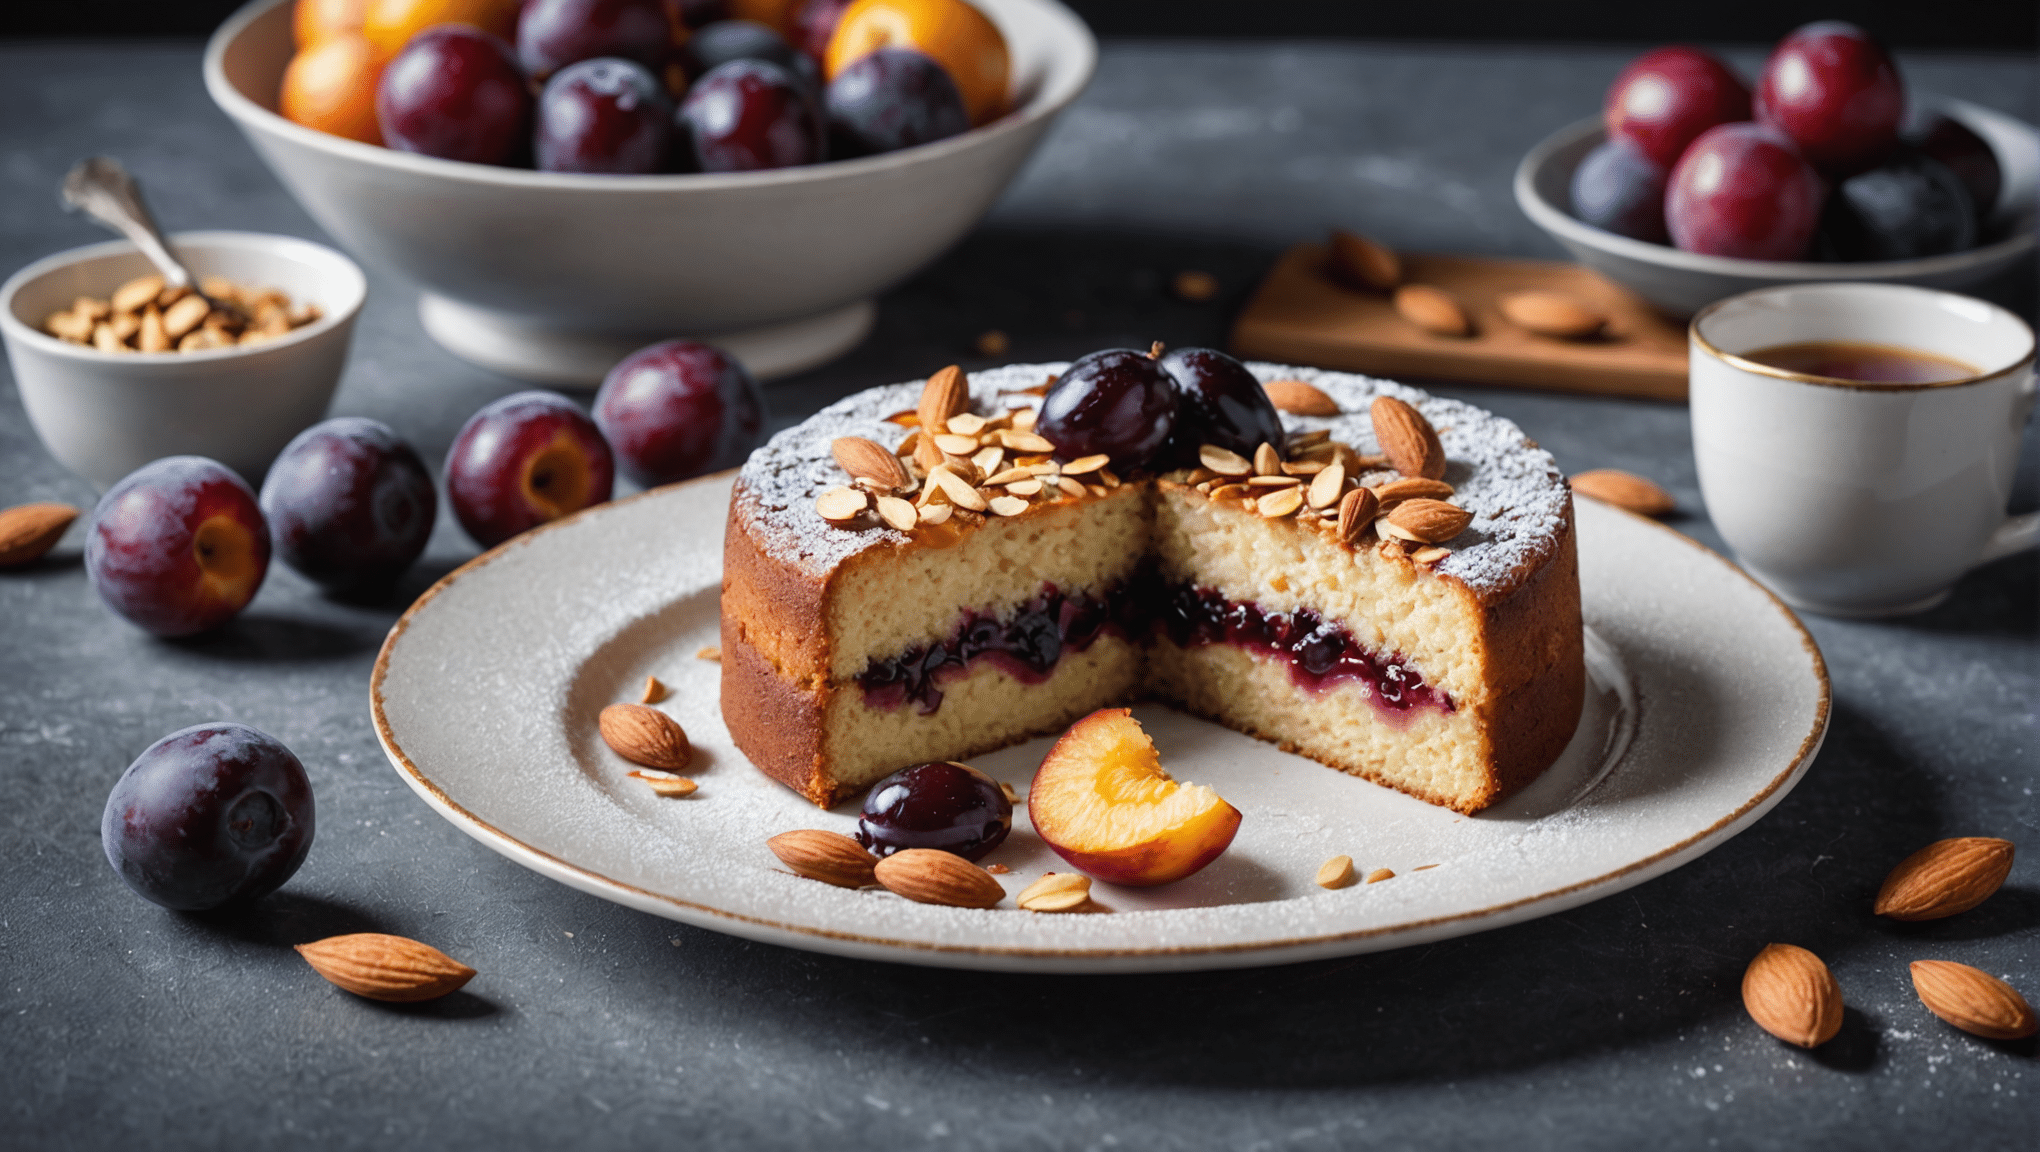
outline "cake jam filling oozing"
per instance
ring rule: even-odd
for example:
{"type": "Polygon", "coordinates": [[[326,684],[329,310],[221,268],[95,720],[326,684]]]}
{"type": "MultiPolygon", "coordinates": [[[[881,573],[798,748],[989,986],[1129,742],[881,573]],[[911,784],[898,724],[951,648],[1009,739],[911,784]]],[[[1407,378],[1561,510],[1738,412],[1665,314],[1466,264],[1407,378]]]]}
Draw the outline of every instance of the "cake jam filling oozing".
{"type": "Polygon", "coordinates": [[[937,711],[943,698],[942,683],[961,675],[978,660],[990,660],[1021,683],[1037,684],[1047,680],[1065,651],[1082,652],[1108,628],[1128,638],[1144,631],[1136,594],[1125,583],[1096,596],[1084,593],[1066,594],[1045,583],[1042,592],[1003,619],[967,611],[960,626],[947,641],[913,648],[892,659],[871,661],[858,677],[867,707],[889,711],[912,701],[923,715],[937,711]]]}
{"type": "Polygon", "coordinates": [[[912,702],[922,715],[935,713],[943,700],[943,683],[962,675],[978,660],[990,660],[1023,684],[1047,681],[1065,651],[1081,652],[1108,630],[1126,638],[1143,638],[1158,629],[1180,648],[1226,642],[1263,655],[1286,659],[1294,682],[1310,691],[1322,691],[1341,681],[1355,682],[1377,707],[1394,716],[1425,706],[1453,712],[1452,701],[1401,658],[1367,651],[1343,627],[1327,622],[1310,609],[1273,613],[1256,604],[1228,600],[1217,592],[1184,584],[1166,586],[1149,571],[1099,594],[1065,594],[1045,583],[1042,592],[1003,619],[971,611],[948,641],[908,649],[897,657],[870,662],[858,678],[867,708],[889,711],[912,702]]]}
{"type": "Polygon", "coordinates": [[[1356,683],[1377,707],[1391,714],[1403,714],[1422,706],[1454,711],[1448,695],[1430,685],[1403,658],[1367,651],[1342,626],[1327,622],[1308,608],[1287,612],[1270,612],[1256,604],[1229,600],[1213,590],[1184,585],[1170,587],[1160,609],[1158,626],[1179,648],[1218,643],[1232,644],[1254,652],[1287,658],[1292,679],[1303,688],[1319,692],[1342,680],[1356,683]]]}

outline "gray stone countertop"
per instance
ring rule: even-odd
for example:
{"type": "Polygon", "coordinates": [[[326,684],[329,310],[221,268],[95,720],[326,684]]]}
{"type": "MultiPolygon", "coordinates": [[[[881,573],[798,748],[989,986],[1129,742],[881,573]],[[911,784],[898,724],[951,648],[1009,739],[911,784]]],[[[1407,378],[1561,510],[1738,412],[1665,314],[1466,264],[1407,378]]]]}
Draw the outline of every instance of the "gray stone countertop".
{"type": "MultiPolygon", "coordinates": [[[[0,1144],[25,1147],[1347,1148],[2030,1148],[2040,1121],[2035,1045],[1982,1042],[1939,1023],[1913,998],[1904,964],[1929,955],[1974,963],[2040,998],[2040,768],[2034,553],[1976,571],[1934,612],[1885,624],[1808,619],[1834,677],[1834,718],[1825,748],[1800,787],[1754,827],[1695,863],[1615,897],[1526,924],[1416,949],[1276,968],[1134,978],[988,975],[859,962],[756,944],[629,911],[527,872],[435,816],[391,772],[369,727],[365,687],[378,643],[405,603],[476,549],[445,516],[425,558],[388,603],[338,604],[279,565],[246,615],[214,636],[173,644],[150,639],[101,607],[81,568],[79,527],[45,561],[0,578],[0,1144]],[[309,862],[284,890],[237,917],[185,917],[137,900],[105,865],[97,825],[108,788],[140,749],[169,731],[210,718],[246,721],[281,737],[310,767],[321,825],[309,862]],[[481,970],[465,994],[400,1009],[351,998],[311,976],[289,944],[371,928],[430,939],[481,970]],[[1872,918],[1869,899],[1888,867],[1921,844],[1951,834],[2007,836],[2024,852],[2003,892],[1964,917],[1914,927],[1872,918]],[[1833,966],[1851,1006],[1841,1038],[1808,1055],[1756,1030],[1738,1002],[1744,964],[1773,939],[1810,946],[1833,966]]],[[[768,388],[778,424],[851,391],[963,360],[988,328],[1010,334],[1009,359],[1046,360],[1151,340],[1213,344],[1276,250],[1339,223],[1409,248],[1555,257],[1508,197],[1514,161],[1545,132],[1589,112],[1631,51],[1145,41],[1107,45],[1097,79],[983,227],[932,269],[884,298],[874,337],[843,361],[768,388]],[[1186,267],[1216,273],[1225,292],[1204,306],[1172,300],[1166,280],[1186,267]]],[[[202,92],[196,44],[69,45],[0,43],[0,269],[103,236],[55,207],[56,181],[75,158],[103,151],[129,162],[169,228],[233,227],[322,237],[202,92]]],[[[426,339],[409,288],[371,269],[371,295],[334,411],[388,421],[436,463],[467,414],[517,385],[457,362],[426,339]]],[[[1680,499],[1678,529],[1720,547],[1700,508],[1683,406],[1439,385],[1514,418],[1572,470],[1613,465],[1655,477],[1680,499]]],[[[96,497],[44,453],[9,377],[0,378],[0,504],[96,497]]],[[[1910,56],[1911,83],[2036,119],[2035,66],[2023,58],[1910,56]]],[[[2014,507],[2040,504],[2040,438],[2029,428],[2014,507]]],[[[2032,267],[1992,293],[2032,316],[2032,267]]]]}

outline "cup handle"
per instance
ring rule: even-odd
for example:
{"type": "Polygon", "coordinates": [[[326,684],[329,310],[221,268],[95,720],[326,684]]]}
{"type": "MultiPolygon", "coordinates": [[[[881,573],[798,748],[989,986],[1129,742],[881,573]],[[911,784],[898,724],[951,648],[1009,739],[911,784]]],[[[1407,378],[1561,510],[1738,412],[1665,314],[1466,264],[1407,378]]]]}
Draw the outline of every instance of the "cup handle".
{"type": "Polygon", "coordinates": [[[2040,512],[2030,512],[2008,518],[1992,536],[1986,545],[1978,563],[1988,562],[2029,549],[2040,543],[2040,512]]]}

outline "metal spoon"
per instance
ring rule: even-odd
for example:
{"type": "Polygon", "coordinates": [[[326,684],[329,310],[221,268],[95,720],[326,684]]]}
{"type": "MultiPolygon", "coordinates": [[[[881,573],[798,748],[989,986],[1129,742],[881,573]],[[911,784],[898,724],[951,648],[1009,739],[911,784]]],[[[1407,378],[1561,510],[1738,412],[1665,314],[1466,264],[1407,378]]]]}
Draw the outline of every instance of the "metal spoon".
{"type": "Polygon", "coordinates": [[[108,157],[92,157],[76,163],[62,182],[62,199],[69,210],[81,211],[130,239],[163,275],[168,288],[185,288],[203,297],[193,274],[171,253],[143,199],[139,186],[118,161],[108,157]]]}

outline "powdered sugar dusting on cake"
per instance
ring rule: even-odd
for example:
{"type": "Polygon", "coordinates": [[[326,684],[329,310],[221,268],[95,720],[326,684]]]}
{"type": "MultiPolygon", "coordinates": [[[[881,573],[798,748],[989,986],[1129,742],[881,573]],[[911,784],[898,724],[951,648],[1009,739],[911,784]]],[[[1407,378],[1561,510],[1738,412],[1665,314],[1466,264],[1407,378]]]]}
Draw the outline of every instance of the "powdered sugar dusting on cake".
{"type": "MultiPolygon", "coordinates": [[[[1568,497],[1562,474],[1550,454],[1534,446],[1514,423],[1473,406],[1385,380],[1313,369],[1251,362],[1248,366],[1260,380],[1301,379],[1323,390],[1340,404],[1342,415],[1323,418],[1283,415],[1290,431],[1325,429],[1363,454],[1379,452],[1368,407],[1381,394],[1400,398],[1416,407],[1438,431],[1449,462],[1446,480],[1455,486],[1454,502],[1474,514],[1468,530],[1449,544],[1453,552],[1433,569],[1484,595],[1504,593],[1553,553],[1564,530],[1568,497]]],[[[848,482],[830,449],[834,439],[860,435],[892,448],[910,431],[885,418],[916,407],[923,381],[872,388],[831,405],[804,422],[777,435],[742,468],[735,496],[737,512],[748,521],[760,546],[817,580],[846,559],[868,549],[905,547],[911,535],[887,528],[844,529],[821,519],[813,505],[822,492],[848,482]]],[[[1026,393],[1068,366],[1064,363],[1014,365],[970,374],[971,410],[986,415],[1039,404],[1039,398],[1026,393]]]]}

